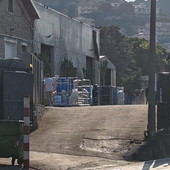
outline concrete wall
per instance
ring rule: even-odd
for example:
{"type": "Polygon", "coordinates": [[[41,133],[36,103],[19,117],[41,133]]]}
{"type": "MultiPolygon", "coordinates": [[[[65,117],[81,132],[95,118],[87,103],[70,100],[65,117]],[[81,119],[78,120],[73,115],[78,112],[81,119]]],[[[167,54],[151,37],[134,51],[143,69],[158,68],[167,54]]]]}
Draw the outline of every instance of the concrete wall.
{"type": "MultiPolygon", "coordinates": [[[[96,30],[97,34],[97,38],[98,48],[99,46],[99,30],[93,27],[92,27],[72,18],[58,12],[54,10],[45,8],[44,6],[40,4],[35,2],[35,5],[40,15],[40,19],[35,21],[34,34],[34,51],[38,54],[42,53],[41,52],[41,44],[45,44],[54,47],[54,75],[56,74],[60,75],[60,70],[61,62],[62,62],[64,58],[66,58],[73,62],[74,66],[77,67],[78,71],[78,76],[83,79],[83,75],[82,68],[86,68],[86,56],[90,57],[94,59],[95,59],[93,43],[93,39],[92,30],[96,30]]],[[[95,69],[95,73],[94,77],[96,84],[98,80],[98,75],[97,71],[98,67],[95,69]]],[[[97,63],[95,60],[94,62],[94,66],[95,68],[97,63]]]]}
{"type": "Polygon", "coordinates": [[[5,58],[5,51],[4,38],[12,39],[13,40],[17,40],[17,51],[19,56],[22,51],[21,46],[22,43],[27,43],[27,50],[28,52],[32,52],[32,22],[24,10],[22,3],[17,0],[13,0],[13,9],[14,9],[13,13],[10,13],[8,10],[8,0],[1,0],[0,3],[0,46],[0,58],[5,58]]]}

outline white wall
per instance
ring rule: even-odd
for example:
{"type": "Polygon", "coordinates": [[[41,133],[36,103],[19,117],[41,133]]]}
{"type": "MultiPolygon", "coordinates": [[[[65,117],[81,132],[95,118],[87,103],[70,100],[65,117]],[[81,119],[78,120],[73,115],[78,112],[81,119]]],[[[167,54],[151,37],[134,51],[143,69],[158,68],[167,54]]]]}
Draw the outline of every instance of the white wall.
{"type": "MultiPolygon", "coordinates": [[[[77,68],[78,70],[78,75],[82,77],[82,68],[86,68],[86,56],[90,57],[95,58],[94,54],[93,45],[93,38],[92,31],[95,30],[97,31],[97,37],[98,49],[99,47],[99,30],[95,28],[85,24],[79,21],[58,12],[51,9],[46,9],[43,5],[36,3],[35,4],[35,5],[40,15],[40,19],[35,21],[34,34],[34,50],[38,55],[41,51],[41,43],[55,47],[54,48],[54,74],[59,74],[61,61],[65,58],[67,58],[72,61],[77,68]],[[47,36],[52,35],[49,37],[47,36]]],[[[96,74],[95,78],[97,79],[98,75],[98,67],[96,67],[96,74]]],[[[96,84],[97,82],[99,80],[96,80],[96,84]]]]}

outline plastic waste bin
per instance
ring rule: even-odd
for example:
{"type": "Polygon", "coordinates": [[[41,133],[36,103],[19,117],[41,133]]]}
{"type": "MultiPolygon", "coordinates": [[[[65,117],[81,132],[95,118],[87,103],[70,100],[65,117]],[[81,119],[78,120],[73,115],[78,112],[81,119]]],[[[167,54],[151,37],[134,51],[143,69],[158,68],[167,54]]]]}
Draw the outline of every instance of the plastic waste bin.
{"type": "Polygon", "coordinates": [[[10,121],[4,120],[0,120],[0,158],[8,158],[12,157],[12,165],[14,165],[15,161],[16,158],[17,160],[17,162],[20,166],[23,162],[23,126],[21,122],[17,121],[9,120],[10,121]]]}

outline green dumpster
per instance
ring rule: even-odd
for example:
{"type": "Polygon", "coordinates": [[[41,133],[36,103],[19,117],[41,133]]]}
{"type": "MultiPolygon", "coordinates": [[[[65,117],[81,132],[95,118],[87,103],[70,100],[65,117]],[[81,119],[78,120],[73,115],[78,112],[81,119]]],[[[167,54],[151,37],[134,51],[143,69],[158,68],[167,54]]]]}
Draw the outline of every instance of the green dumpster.
{"type": "Polygon", "coordinates": [[[4,120],[0,120],[0,158],[8,158],[12,157],[12,162],[13,166],[16,158],[18,163],[20,166],[23,162],[23,126],[19,121],[15,121],[9,120],[10,121],[4,120]]]}

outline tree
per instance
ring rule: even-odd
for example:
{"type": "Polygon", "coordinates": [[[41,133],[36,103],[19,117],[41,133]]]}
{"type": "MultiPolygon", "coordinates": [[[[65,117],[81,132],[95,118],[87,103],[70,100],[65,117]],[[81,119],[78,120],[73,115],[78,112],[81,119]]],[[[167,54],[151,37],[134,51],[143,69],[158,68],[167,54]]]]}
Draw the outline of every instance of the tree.
{"type": "Polygon", "coordinates": [[[61,64],[61,76],[64,77],[76,77],[77,75],[77,68],[73,66],[73,63],[69,60],[65,58],[64,59],[64,60],[61,64]]]}
{"type": "MultiPolygon", "coordinates": [[[[140,88],[140,84],[139,79],[141,75],[148,75],[150,66],[149,68],[148,62],[149,58],[149,42],[148,40],[131,37],[127,37],[120,33],[119,28],[114,26],[109,26],[111,27],[100,27],[100,35],[101,55],[107,56],[116,67],[117,77],[117,85],[120,86],[124,86],[126,92],[130,95],[132,95],[134,90],[138,88],[140,88]]],[[[156,46],[156,58],[157,56],[156,68],[157,72],[161,71],[166,69],[168,63],[167,58],[167,56],[170,56],[170,53],[168,52],[158,44],[156,46]]]]}
{"type": "Polygon", "coordinates": [[[128,68],[129,65],[133,65],[131,63],[132,60],[130,59],[132,51],[131,49],[132,47],[128,43],[126,40],[124,35],[119,32],[119,28],[114,26],[109,26],[111,27],[101,27],[100,30],[100,36],[101,42],[100,40],[101,48],[101,55],[104,55],[108,57],[116,67],[117,69],[117,83],[120,85],[122,85],[122,83],[121,79],[123,74],[129,73],[130,70],[128,68]],[[125,69],[122,69],[123,68],[125,69]]]}

